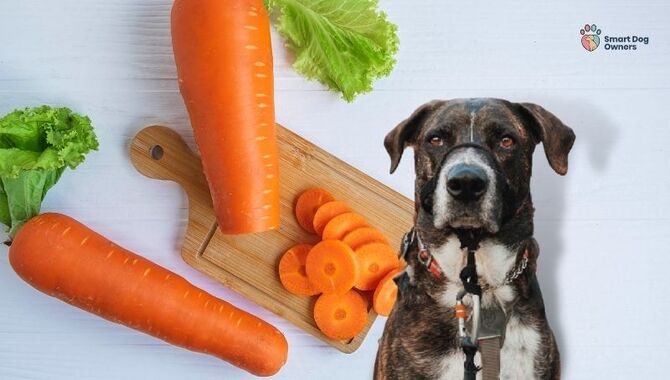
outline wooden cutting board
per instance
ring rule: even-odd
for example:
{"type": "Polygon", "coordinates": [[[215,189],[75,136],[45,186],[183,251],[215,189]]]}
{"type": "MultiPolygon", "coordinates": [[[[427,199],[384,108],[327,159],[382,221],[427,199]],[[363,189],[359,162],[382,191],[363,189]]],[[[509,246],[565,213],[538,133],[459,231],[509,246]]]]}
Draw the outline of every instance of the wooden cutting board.
{"type": "Polygon", "coordinates": [[[277,230],[247,235],[224,235],[218,229],[210,195],[199,157],[195,155],[175,131],[161,126],[149,126],[140,131],[133,139],[131,147],[131,160],[139,172],[150,178],[177,182],[185,189],[189,204],[189,219],[181,256],[190,265],[214,278],[248,298],[343,352],[351,353],[359,347],[376,317],[374,310],[369,311],[369,320],[364,330],[350,341],[337,341],[329,339],[318,330],[313,318],[313,307],[316,297],[297,296],[286,291],[281,285],[277,272],[278,262],[283,252],[297,243],[316,243],[318,238],[299,227],[293,213],[294,204],[299,194],[307,188],[318,186],[327,189],[338,199],[344,201],[383,232],[393,244],[400,244],[402,236],[411,226],[414,210],[412,201],[281,126],[277,130],[280,155],[281,228],[277,230]]]}

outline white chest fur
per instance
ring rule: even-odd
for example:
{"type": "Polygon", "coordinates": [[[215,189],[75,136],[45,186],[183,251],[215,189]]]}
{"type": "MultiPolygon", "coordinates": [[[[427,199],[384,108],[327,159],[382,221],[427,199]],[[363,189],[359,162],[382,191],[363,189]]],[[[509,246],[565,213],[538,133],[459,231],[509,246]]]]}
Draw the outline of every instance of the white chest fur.
{"type": "MultiPolygon", "coordinates": [[[[500,380],[531,380],[536,379],[534,372],[534,361],[540,342],[540,336],[538,332],[531,327],[520,324],[517,318],[512,317],[508,323],[506,330],[505,342],[501,351],[501,363],[500,380]]],[[[458,352],[445,357],[441,365],[440,380],[459,380],[463,378],[464,364],[465,358],[463,352],[458,352]]],[[[475,358],[475,362],[479,367],[482,361],[478,352],[475,358]]],[[[481,380],[482,376],[480,371],[476,379],[481,380]]]]}
{"type": "MultiPolygon", "coordinates": [[[[540,343],[540,336],[538,331],[531,327],[521,324],[517,317],[511,315],[506,328],[505,340],[501,353],[501,366],[500,379],[534,379],[534,362],[540,343]]],[[[477,269],[480,280],[489,284],[494,288],[484,292],[482,296],[482,306],[486,307],[493,302],[505,305],[513,301],[516,296],[514,289],[510,286],[504,285],[505,277],[516,264],[516,251],[510,250],[504,246],[489,241],[485,241],[480,244],[480,248],[476,253],[477,269]]],[[[466,262],[466,255],[460,248],[460,243],[457,238],[453,238],[441,247],[431,247],[433,255],[450,281],[449,285],[440,298],[444,305],[448,307],[453,307],[456,300],[456,295],[462,288],[458,275],[466,262]]],[[[458,380],[463,378],[463,370],[464,356],[462,352],[457,352],[444,358],[441,364],[440,380],[458,380]]],[[[474,360],[477,365],[481,365],[480,355],[478,353],[474,360]]],[[[464,303],[469,304],[469,298],[465,298],[464,303]]],[[[481,380],[481,371],[477,378],[481,380]]]]}
{"type": "MultiPolygon", "coordinates": [[[[475,254],[478,274],[480,281],[490,285],[493,289],[482,293],[482,306],[487,307],[492,301],[504,305],[512,301],[516,295],[512,287],[504,286],[505,278],[515,265],[517,252],[509,249],[503,245],[486,240],[480,243],[480,247],[475,254]]],[[[430,247],[434,258],[440,266],[449,282],[446,292],[440,298],[445,306],[451,307],[455,305],[457,293],[463,288],[459,278],[460,271],[466,264],[466,254],[460,247],[460,241],[455,237],[451,237],[448,242],[439,247],[430,247]]],[[[465,298],[464,303],[469,304],[469,298],[465,298]]]]}

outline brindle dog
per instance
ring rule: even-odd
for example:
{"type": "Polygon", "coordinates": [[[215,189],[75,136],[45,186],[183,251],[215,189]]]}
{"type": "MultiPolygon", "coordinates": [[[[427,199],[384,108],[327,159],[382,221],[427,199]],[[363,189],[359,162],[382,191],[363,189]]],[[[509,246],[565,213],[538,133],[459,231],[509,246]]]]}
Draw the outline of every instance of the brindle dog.
{"type": "MultiPolygon", "coordinates": [[[[573,131],[552,114],[538,105],[494,99],[435,100],[422,106],[387,135],[384,142],[391,159],[391,173],[396,170],[404,149],[409,146],[414,147],[416,176],[415,187],[416,212],[415,229],[443,273],[442,277],[435,276],[418,259],[416,245],[411,246],[406,258],[408,262],[407,270],[395,280],[399,286],[398,300],[386,324],[376,360],[374,378],[380,380],[463,379],[465,356],[459,346],[454,308],[457,294],[463,287],[458,275],[466,263],[466,252],[461,246],[457,232],[465,230],[479,231],[482,237],[475,255],[480,283],[483,287],[482,309],[501,307],[507,320],[501,354],[500,379],[560,379],[559,354],[554,336],[546,318],[543,300],[536,276],[536,260],[539,250],[533,236],[533,208],[530,191],[532,156],[536,145],[541,142],[551,167],[561,175],[567,174],[568,156],[575,138],[573,131]],[[522,261],[528,262],[520,276],[512,276],[522,265],[522,261]]],[[[478,353],[475,360],[478,365],[482,362],[478,353]]],[[[464,299],[469,307],[470,296],[464,299]]]]}

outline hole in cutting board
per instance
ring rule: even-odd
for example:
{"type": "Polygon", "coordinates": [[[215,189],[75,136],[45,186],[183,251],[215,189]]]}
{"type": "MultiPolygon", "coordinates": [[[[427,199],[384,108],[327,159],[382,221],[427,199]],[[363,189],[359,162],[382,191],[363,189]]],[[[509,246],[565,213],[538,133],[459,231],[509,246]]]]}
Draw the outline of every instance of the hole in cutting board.
{"type": "Polygon", "coordinates": [[[151,157],[155,160],[159,160],[163,158],[164,152],[163,147],[159,145],[155,145],[150,148],[150,153],[151,157]]]}
{"type": "Polygon", "coordinates": [[[198,249],[196,253],[198,257],[202,257],[209,244],[217,230],[218,226],[218,222],[215,222],[210,228],[205,238],[198,249]]]}

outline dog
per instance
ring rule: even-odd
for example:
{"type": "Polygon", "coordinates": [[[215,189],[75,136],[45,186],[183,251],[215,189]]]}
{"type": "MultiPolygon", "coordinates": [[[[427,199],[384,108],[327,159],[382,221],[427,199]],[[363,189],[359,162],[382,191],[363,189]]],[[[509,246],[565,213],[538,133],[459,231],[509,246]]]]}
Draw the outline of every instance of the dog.
{"type": "MultiPolygon", "coordinates": [[[[378,380],[463,379],[465,355],[459,345],[458,324],[454,311],[457,295],[464,287],[458,275],[466,264],[467,251],[461,242],[464,231],[476,231],[480,236],[475,254],[479,283],[482,287],[481,303],[482,313],[497,307],[504,313],[503,343],[500,352],[500,380],[560,379],[560,357],[555,338],[547,320],[541,292],[536,277],[536,260],[540,250],[533,236],[533,208],[530,190],[532,158],[536,144],[542,143],[550,166],[560,175],[567,174],[569,153],[575,140],[574,132],[550,112],[535,104],[515,103],[500,99],[433,100],[420,107],[385,136],[384,145],[391,158],[391,174],[395,171],[406,147],[413,147],[415,154],[415,233],[431,256],[431,265],[426,267],[426,257],[420,258],[418,244],[410,245],[405,256],[407,264],[404,272],[395,279],[398,286],[398,299],[386,323],[375,362],[374,378],[378,380]]],[[[481,366],[481,355],[477,352],[474,363],[481,366]]],[[[464,304],[471,308],[472,299],[466,295],[464,304]]]]}

